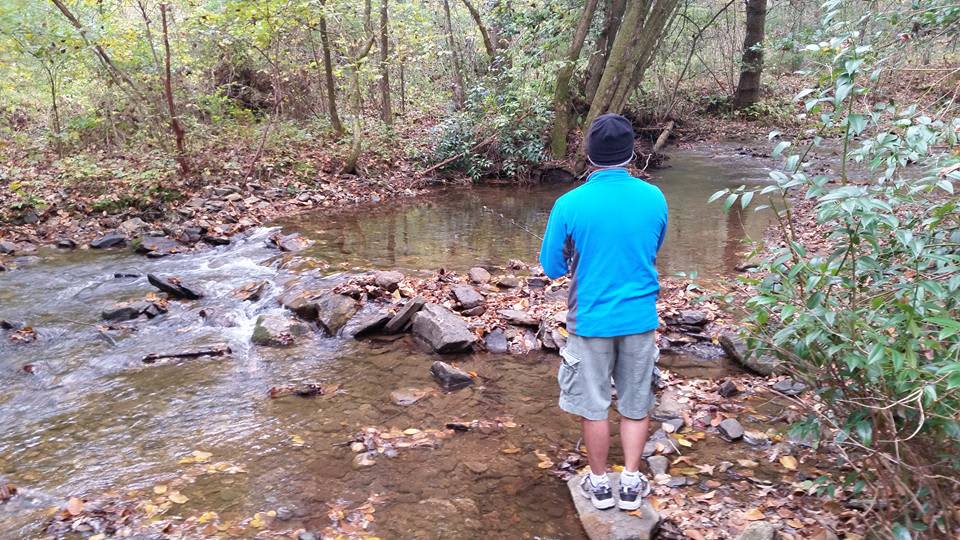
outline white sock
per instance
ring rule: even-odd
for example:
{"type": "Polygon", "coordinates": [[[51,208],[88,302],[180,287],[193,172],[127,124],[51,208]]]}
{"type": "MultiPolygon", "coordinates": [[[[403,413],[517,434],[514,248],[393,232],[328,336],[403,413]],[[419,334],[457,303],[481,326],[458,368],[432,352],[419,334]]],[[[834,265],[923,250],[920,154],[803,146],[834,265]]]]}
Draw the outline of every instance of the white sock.
{"type": "Polygon", "coordinates": [[[594,474],[591,470],[590,475],[590,481],[593,486],[598,486],[609,483],[609,481],[606,473],[599,475],[594,474]]]}
{"type": "Polygon", "coordinates": [[[627,486],[634,486],[640,483],[640,475],[639,471],[630,471],[624,470],[620,476],[620,484],[627,486]]]}

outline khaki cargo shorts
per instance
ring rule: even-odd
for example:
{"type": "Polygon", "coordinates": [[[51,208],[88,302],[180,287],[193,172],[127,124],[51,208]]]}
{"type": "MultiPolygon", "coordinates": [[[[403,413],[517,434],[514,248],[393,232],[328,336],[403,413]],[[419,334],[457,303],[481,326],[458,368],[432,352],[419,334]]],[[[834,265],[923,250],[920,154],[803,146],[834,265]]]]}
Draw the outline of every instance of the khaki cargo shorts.
{"type": "Polygon", "coordinates": [[[583,337],[570,334],[566,347],[560,351],[562,359],[559,370],[558,380],[561,392],[559,405],[564,411],[591,420],[607,420],[612,393],[611,377],[615,383],[617,391],[617,409],[622,416],[637,420],[645,418],[654,404],[652,384],[653,369],[659,354],[654,330],[646,333],[607,338],[597,338],[583,337]]]}

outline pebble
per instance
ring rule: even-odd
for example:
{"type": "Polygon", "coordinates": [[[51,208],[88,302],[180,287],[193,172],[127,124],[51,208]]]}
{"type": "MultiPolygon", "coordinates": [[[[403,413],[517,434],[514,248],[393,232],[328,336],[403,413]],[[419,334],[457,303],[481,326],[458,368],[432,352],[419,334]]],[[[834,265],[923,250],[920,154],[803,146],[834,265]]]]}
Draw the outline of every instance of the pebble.
{"type": "Polygon", "coordinates": [[[744,433],[744,429],[740,423],[736,419],[728,418],[721,422],[718,427],[721,437],[728,441],[734,441],[740,439],[744,433]]]}
{"type": "Polygon", "coordinates": [[[482,474],[486,472],[489,468],[486,463],[473,461],[464,462],[465,467],[475,474],[482,474]]]}
{"type": "Polygon", "coordinates": [[[310,532],[302,532],[297,536],[297,540],[318,540],[317,536],[314,533],[310,532]]]}
{"type": "Polygon", "coordinates": [[[756,521],[749,524],[737,538],[737,540],[773,540],[776,535],[776,531],[772,524],[763,521],[756,521]]]}
{"type": "Polygon", "coordinates": [[[291,508],[281,506],[276,509],[276,516],[278,520],[282,521],[286,521],[294,517],[294,512],[291,508]]]}
{"type": "Polygon", "coordinates": [[[793,396],[798,395],[807,389],[807,385],[803,382],[797,381],[791,378],[786,378],[776,383],[773,387],[774,390],[788,396],[793,396]]]}
{"type": "Polygon", "coordinates": [[[490,273],[485,269],[481,267],[474,267],[469,270],[468,275],[470,280],[474,283],[481,284],[486,283],[490,281],[491,277],[490,273]]]}
{"type": "Polygon", "coordinates": [[[371,456],[369,452],[363,452],[355,455],[352,465],[354,469],[358,469],[371,467],[375,465],[376,463],[375,459],[371,456]]]}

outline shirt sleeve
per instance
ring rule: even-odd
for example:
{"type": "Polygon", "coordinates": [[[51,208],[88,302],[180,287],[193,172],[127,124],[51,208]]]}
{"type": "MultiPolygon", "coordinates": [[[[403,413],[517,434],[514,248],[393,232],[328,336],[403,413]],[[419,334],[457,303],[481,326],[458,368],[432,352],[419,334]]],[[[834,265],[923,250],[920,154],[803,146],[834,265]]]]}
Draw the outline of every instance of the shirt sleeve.
{"type": "Polygon", "coordinates": [[[566,240],[567,232],[560,204],[556,202],[548,219],[540,254],[540,262],[546,275],[552,279],[558,278],[567,274],[568,270],[568,265],[564,255],[564,247],[566,240]]]}
{"type": "Polygon", "coordinates": [[[664,197],[663,208],[663,222],[660,233],[657,245],[657,253],[660,249],[661,248],[667,233],[668,217],[668,206],[664,197]]]}

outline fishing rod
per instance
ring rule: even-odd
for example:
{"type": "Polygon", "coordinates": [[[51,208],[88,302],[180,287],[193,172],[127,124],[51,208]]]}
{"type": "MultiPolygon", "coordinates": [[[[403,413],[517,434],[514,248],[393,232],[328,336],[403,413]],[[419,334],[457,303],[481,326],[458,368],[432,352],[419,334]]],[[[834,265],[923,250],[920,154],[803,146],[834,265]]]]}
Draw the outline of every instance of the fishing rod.
{"type": "Polygon", "coordinates": [[[511,218],[484,205],[481,207],[483,212],[492,214],[504,220],[520,229],[530,235],[538,239],[542,242],[543,241],[543,237],[528,228],[522,224],[511,218]]]}

